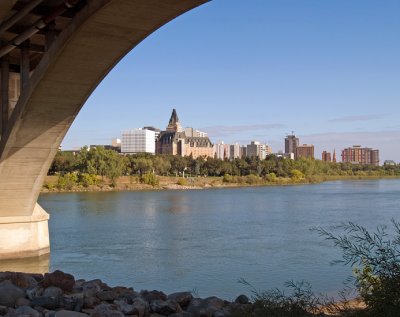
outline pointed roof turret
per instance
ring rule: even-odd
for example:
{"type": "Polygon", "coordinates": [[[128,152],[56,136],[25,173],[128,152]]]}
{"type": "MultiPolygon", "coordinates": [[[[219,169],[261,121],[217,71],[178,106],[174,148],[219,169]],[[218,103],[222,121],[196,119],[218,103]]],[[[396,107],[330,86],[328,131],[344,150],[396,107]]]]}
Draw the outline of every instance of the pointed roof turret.
{"type": "Polygon", "coordinates": [[[167,126],[166,130],[172,132],[182,132],[183,130],[181,125],[177,114],[176,109],[173,109],[169,122],[168,126],[167,126]]]}
{"type": "Polygon", "coordinates": [[[169,124],[174,124],[180,121],[179,120],[179,119],[177,115],[176,109],[173,109],[169,122],[169,124]]]}

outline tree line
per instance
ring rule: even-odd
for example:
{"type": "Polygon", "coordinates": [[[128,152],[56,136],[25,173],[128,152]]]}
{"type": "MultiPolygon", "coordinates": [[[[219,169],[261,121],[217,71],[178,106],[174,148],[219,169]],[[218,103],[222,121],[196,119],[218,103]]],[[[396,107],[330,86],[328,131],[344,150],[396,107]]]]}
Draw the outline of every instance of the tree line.
{"type": "Polygon", "coordinates": [[[255,157],[237,158],[233,160],[224,160],[213,158],[199,157],[195,159],[189,155],[185,157],[169,155],[153,155],[147,154],[121,155],[114,151],[105,149],[103,147],[91,148],[84,147],[79,152],[59,151],[56,155],[49,170],[49,175],[59,175],[64,176],[68,174],[71,181],[80,182],[84,185],[90,185],[96,181],[94,175],[109,179],[113,185],[121,175],[135,175],[139,177],[148,177],[147,174],[162,176],[189,176],[193,177],[204,176],[224,177],[225,182],[237,182],[238,178],[246,176],[249,178],[254,177],[268,181],[273,181],[277,178],[285,178],[300,179],[305,178],[309,181],[318,181],[320,176],[361,176],[400,176],[400,165],[380,166],[326,162],[314,159],[304,159],[292,160],[270,155],[264,160],[255,157]]]}

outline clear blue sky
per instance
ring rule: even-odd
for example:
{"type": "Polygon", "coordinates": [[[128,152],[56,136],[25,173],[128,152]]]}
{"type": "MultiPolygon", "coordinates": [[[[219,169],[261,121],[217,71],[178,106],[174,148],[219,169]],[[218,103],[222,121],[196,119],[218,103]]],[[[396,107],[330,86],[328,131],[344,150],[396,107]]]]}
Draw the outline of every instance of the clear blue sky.
{"type": "Polygon", "coordinates": [[[63,149],[69,149],[89,144],[109,144],[112,138],[120,137],[122,130],[152,125],[162,129],[166,127],[172,108],[176,108],[183,126],[191,126],[208,132],[212,141],[238,142],[244,144],[254,139],[270,144],[275,152],[284,148],[284,136],[293,130],[302,143],[315,144],[317,159],[323,150],[337,151],[355,144],[381,149],[381,162],[387,158],[400,162],[400,0],[342,0],[332,1],[310,0],[215,0],[177,18],[154,33],[126,56],[102,82],[89,99],[78,116],[63,142],[63,149]]]}

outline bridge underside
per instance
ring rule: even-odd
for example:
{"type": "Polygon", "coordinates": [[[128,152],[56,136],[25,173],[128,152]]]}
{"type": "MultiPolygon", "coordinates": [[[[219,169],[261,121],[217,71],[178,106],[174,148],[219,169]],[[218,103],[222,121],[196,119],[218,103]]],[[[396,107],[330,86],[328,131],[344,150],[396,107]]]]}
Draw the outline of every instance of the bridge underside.
{"type": "Polygon", "coordinates": [[[67,131],[86,100],[101,81],[119,60],[150,34],[163,25],[183,13],[207,1],[208,0],[6,0],[0,2],[0,97],[0,258],[38,255],[49,251],[49,244],[47,224],[48,216],[37,203],[37,198],[50,165],[67,131]]]}

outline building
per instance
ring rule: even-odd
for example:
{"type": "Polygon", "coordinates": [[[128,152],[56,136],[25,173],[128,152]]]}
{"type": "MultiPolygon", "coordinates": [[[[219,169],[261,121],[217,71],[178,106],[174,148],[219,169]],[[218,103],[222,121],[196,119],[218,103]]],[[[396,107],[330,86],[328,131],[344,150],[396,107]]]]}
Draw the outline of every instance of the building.
{"type": "Polygon", "coordinates": [[[143,128],[143,129],[150,130],[155,132],[155,142],[156,142],[159,136],[161,131],[159,130],[161,129],[158,129],[152,126],[146,126],[144,127],[143,128]]]}
{"type": "Polygon", "coordinates": [[[296,149],[299,144],[299,138],[297,138],[292,132],[292,135],[288,135],[285,139],[285,153],[288,153],[286,154],[293,153],[295,157],[296,155],[296,149]]]}
{"type": "Polygon", "coordinates": [[[349,162],[353,164],[372,165],[378,166],[379,164],[379,150],[370,148],[362,147],[359,145],[355,145],[352,147],[350,147],[343,150],[341,155],[342,157],[342,162],[349,162]]]}
{"type": "Polygon", "coordinates": [[[223,141],[217,142],[219,143],[214,144],[213,148],[214,158],[225,160],[223,159],[229,159],[230,157],[230,146],[229,144],[225,144],[223,141]]]}
{"type": "Polygon", "coordinates": [[[236,159],[237,158],[241,158],[240,147],[241,146],[237,143],[236,143],[229,146],[229,159],[232,160],[236,159]]]}
{"type": "Polygon", "coordinates": [[[314,158],[314,145],[310,145],[304,144],[302,145],[298,145],[296,148],[295,157],[296,159],[305,158],[314,158]]]}
{"type": "Polygon", "coordinates": [[[123,131],[122,135],[121,150],[121,154],[133,154],[144,153],[155,154],[155,131],[150,130],[146,129],[138,128],[139,129],[134,129],[123,131]]]}
{"type": "Polygon", "coordinates": [[[395,161],[391,160],[385,160],[384,162],[384,166],[396,166],[396,165],[395,161]]]}
{"type": "Polygon", "coordinates": [[[334,149],[332,162],[336,163],[337,162],[336,153],[335,149],[334,149]]]}
{"type": "Polygon", "coordinates": [[[251,144],[247,145],[246,156],[248,157],[252,157],[257,156],[262,160],[266,158],[266,156],[272,153],[272,148],[269,146],[265,144],[261,144],[260,142],[256,141],[251,141],[251,144]]]}
{"type": "Polygon", "coordinates": [[[239,153],[240,151],[240,158],[245,158],[247,155],[247,146],[240,146],[239,153]]]}
{"type": "Polygon", "coordinates": [[[180,122],[175,109],[173,109],[166,131],[162,131],[156,143],[156,154],[164,154],[186,156],[191,156],[195,158],[202,156],[213,157],[213,145],[208,137],[198,136],[203,132],[190,128],[182,129],[182,126],[180,122]],[[190,136],[185,135],[187,130],[190,136]]]}
{"type": "Polygon", "coordinates": [[[190,127],[187,127],[184,129],[186,137],[208,137],[208,134],[205,132],[194,129],[190,127]]]}
{"type": "Polygon", "coordinates": [[[333,161],[331,159],[331,153],[326,151],[323,151],[322,154],[322,161],[329,162],[333,161]]]}

